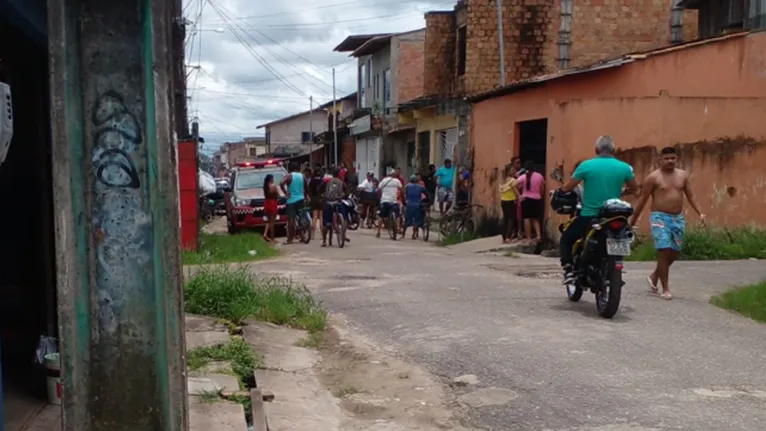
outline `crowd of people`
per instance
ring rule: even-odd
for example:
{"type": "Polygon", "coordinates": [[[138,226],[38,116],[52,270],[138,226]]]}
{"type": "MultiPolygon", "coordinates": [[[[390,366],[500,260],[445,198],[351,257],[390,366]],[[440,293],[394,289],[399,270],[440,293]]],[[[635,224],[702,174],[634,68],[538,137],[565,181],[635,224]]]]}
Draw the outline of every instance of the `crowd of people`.
{"type": "MultiPolygon", "coordinates": [[[[380,237],[381,232],[391,213],[395,215],[396,224],[395,229],[402,237],[411,228],[411,239],[417,239],[430,207],[437,203],[440,214],[449,211],[454,202],[467,202],[470,176],[469,171],[463,167],[457,170],[449,158],[438,168],[432,164],[406,179],[400,167],[388,168],[384,178],[378,179],[374,172],[367,172],[361,183],[359,174],[342,162],[339,166],[323,166],[305,167],[302,171],[297,163],[291,163],[288,167],[288,174],[283,177],[278,186],[273,181],[267,181],[263,188],[267,201],[276,200],[279,188],[286,197],[288,223],[287,228],[287,244],[293,243],[296,236],[296,221],[299,210],[308,204],[312,221],[311,237],[315,237],[318,230],[322,236],[322,247],[328,244],[328,233],[332,232],[333,215],[337,207],[343,217],[348,218],[345,207],[337,204],[343,199],[355,195],[360,205],[360,219],[365,219],[374,208],[377,212],[376,236],[380,237]]],[[[273,239],[274,227],[270,225],[266,229],[264,237],[268,240],[273,239]]]]}
{"type": "Polygon", "coordinates": [[[542,237],[541,221],[544,212],[545,180],[544,176],[536,170],[535,164],[528,160],[522,167],[522,160],[518,157],[514,157],[504,170],[504,177],[500,186],[501,206],[503,215],[502,236],[503,244],[522,240],[527,242],[540,241],[542,237]]]}

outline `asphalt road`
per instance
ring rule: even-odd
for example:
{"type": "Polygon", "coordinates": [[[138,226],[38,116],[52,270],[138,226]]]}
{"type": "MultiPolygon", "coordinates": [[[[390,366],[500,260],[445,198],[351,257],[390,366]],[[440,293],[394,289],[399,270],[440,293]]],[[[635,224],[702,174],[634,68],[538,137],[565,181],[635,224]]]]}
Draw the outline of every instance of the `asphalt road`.
{"type": "Polygon", "coordinates": [[[580,303],[568,303],[553,260],[463,253],[411,240],[375,239],[368,231],[352,232],[352,243],[344,249],[321,249],[318,244],[287,246],[292,256],[258,265],[260,270],[291,275],[306,282],[332,312],[344,314],[355,329],[450,382],[457,375],[475,374],[480,382],[457,390],[459,395],[475,391],[471,411],[467,425],[494,430],[766,430],[766,326],[710,306],[709,297],[729,286],[756,281],[766,277],[766,266],[762,261],[681,263],[672,268],[671,281],[675,299],[668,302],[648,294],[645,280],[651,265],[628,263],[622,309],[612,321],[597,317],[592,295],[586,294],[580,303]]]}

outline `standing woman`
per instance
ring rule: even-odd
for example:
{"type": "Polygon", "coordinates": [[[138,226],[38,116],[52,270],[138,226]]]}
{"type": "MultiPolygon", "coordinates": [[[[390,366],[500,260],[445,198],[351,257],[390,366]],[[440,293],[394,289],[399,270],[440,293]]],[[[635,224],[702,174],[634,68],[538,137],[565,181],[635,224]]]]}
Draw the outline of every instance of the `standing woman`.
{"type": "Polygon", "coordinates": [[[314,238],[319,227],[321,219],[322,204],[319,189],[323,182],[322,175],[319,169],[315,169],[309,177],[309,204],[312,215],[312,230],[311,237],[314,238]]]}
{"type": "Polygon", "coordinates": [[[512,163],[506,166],[504,173],[504,182],[500,185],[501,201],[501,206],[503,214],[502,237],[503,243],[507,243],[517,238],[518,225],[517,208],[518,195],[517,192],[517,180],[515,176],[516,171],[512,163]]]}
{"type": "Polygon", "coordinates": [[[521,203],[524,226],[527,241],[532,242],[535,237],[538,242],[542,240],[540,219],[542,218],[544,210],[544,178],[542,174],[536,172],[534,164],[529,160],[525,165],[525,173],[519,177],[518,185],[518,189],[521,193],[521,203]]]}
{"type": "Polygon", "coordinates": [[[271,242],[275,240],[275,226],[278,210],[278,203],[279,193],[277,187],[274,182],[274,177],[271,173],[265,176],[263,188],[264,194],[264,214],[267,218],[267,223],[265,227],[263,237],[267,242],[271,242]]]}

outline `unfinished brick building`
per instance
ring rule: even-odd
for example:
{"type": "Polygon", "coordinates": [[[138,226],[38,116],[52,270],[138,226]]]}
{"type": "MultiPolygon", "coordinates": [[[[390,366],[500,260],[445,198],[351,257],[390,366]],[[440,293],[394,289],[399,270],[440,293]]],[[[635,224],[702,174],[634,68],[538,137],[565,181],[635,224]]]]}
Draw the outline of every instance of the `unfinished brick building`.
{"type": "MultiPolygon", "coordinates": [[[[503,0],[502,5],[502,27],[505,70],[505,84],[569,68],[583,66],[631,52],[647,50],[695,39],[697,34],[696,11],[686,11],[666,0],[540,0],[503,0]]],[[[466,95],[488,90],[501,84],[501,60],[498,33],[497,0],[462,0],[452,10],[426,13],[424,88],[425,95],[441,94],[466,95]]]]}

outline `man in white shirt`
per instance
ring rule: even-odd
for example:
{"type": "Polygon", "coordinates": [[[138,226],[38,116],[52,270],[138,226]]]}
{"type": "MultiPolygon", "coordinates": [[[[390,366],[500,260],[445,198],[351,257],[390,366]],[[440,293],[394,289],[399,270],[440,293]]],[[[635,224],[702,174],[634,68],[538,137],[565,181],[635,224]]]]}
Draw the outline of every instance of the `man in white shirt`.
{"type": "MultiPolygon", "coordinates": [[[[398,223],[401,207],[399,203],[403,186],[401,182],[396,177],[396,171],[390,167],[387,173],[387,177],[380,181],[378,189],[378,195],[380,199],[380,206],[378,226],[376,237],[380,237],[381,232],[384,221],[387,220],[393,210],[395,222],[398,225],[398,223]]],[[[399,225],[395,227],[395,232],[399,232],[399,225]]]]}
{"type": "Polygon", "coordinates": [[[374,180],[375,180],[373,172],[368,172],[365,179],[357,188],[357,190],[367,192],[373,192],[374,190],[374,180]]]}

